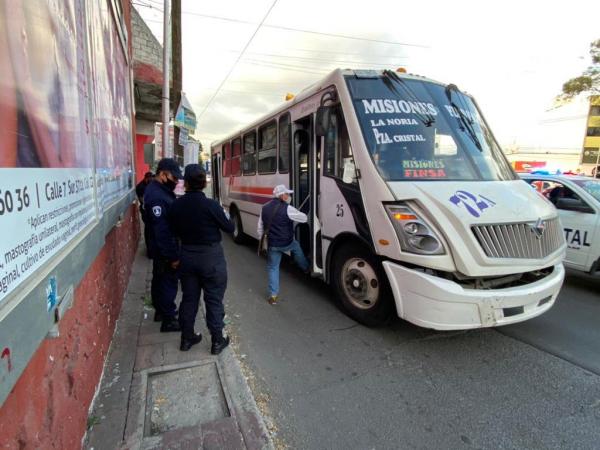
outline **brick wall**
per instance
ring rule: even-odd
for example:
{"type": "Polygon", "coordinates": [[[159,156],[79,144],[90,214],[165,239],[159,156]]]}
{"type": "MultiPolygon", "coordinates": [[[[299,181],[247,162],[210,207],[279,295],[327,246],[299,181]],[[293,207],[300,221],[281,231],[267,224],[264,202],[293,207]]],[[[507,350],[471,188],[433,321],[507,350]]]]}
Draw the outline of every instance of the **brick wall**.
{"type": "Polygon", "coordinates": [[[74,292],[74,304],[60,322],[60,338],[46,339],[39,348],[0,409],[0,446],[11,449],[79,449],[87,426],[88,410],[98,384],[125,293],[139,237],[139,213],[133,204],[129,209],[121,225],[113,228],[106,238],[105,245],[74,292]]]}
{"type": "Polygon", "coordinates": [[[133,58],[135,62],[150,65],[162,71],[162,46],[154,36],[135,8],[132,7],[132,36],[133,58]]]}

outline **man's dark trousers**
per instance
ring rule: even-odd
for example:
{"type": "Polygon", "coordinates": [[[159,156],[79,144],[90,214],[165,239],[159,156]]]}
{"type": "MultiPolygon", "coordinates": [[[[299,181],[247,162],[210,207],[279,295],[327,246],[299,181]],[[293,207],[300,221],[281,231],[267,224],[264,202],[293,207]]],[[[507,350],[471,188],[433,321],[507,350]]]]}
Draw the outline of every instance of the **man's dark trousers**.
{"type": "Polygon", "coordinates": [[[212,336],[222,337],[224,313],[223,298],[227,284],[227,271],[222,246],[218,242],[210,244],[182,246],[180,261],[180,278],[182,286],[182,299],[179,310],[179,319],[183,336],[192,336],[194,332],[194,323],[198,311],[200,295],[204,292],[204,300],[206,307],[206,320],[207,326],[212,336]]]}
{"type": "Polygon", "coordinates": [[[175,317],[176,313],[176,305],[175,300],[178,288],[178,280],[176,271],[172,269],[168,261],[158,257],[153,258],[153,275],[151,285],[151,295],[154,309],[161,314],[166,319],[175,317]]]}
{"type": "Polygon", "coordinates": [[[141,217],[143,225],[144,233],[144,240],[146,248],[146,253],[149,258],[150,256],[149,243],[150,237],[150,233],[149,226],[146,222],[145,214],[143,210],[144,209],[140,209],[141,217]]]}

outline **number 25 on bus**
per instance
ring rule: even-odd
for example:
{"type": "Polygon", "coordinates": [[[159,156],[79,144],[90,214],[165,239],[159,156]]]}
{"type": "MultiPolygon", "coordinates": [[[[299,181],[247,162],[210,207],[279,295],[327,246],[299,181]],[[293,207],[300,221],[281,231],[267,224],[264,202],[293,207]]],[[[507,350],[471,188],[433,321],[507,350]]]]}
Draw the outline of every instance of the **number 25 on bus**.
{"type": "Polygon", "coordinates": [[[308,223],[297,226],[296,237],[311,261],[311,274],[332,285],[343,311],[362,324],[379,325],[396,315],[419,326],[442,330],[478,328],[510,324],[538,316],[552,307],[563,281],[565,244],[555,208],[516,176],[497,143],[475,100],[452,84],[445,85],[423,77],[389,71],[336,70],[276,110],[212,146],[214,196],[229,210],[236,227],[233,239],[238,242],[247,234],[257,238],[257,223],[262,205],[270,200],[274,185],[289,184],[294,191],[293,204],[309,216],[308,223]]]}

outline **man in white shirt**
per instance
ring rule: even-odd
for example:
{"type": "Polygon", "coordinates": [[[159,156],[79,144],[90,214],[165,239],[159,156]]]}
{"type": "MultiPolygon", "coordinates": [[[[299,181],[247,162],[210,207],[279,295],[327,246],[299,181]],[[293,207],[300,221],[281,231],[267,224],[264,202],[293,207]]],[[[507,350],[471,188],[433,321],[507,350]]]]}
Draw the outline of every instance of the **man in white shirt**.
{"type": "Polygon", "coordinates": [[[258,233],[260,237],[267,232],[268,249],[267,256],[268,284],[269,293],[268,302],[273,305],[277,303],[279,292],[279,269],[281,258],[284,253],[290,252],[295,262],[307,274],[309,270],[309,264],[299,244],[294,238],[294,222],[307,223],[307,216],[289,204],[290,196],[293,192],[284,185],[277,185],[273,191],[273,199],[263,206],[258,223],[258,233]]]}

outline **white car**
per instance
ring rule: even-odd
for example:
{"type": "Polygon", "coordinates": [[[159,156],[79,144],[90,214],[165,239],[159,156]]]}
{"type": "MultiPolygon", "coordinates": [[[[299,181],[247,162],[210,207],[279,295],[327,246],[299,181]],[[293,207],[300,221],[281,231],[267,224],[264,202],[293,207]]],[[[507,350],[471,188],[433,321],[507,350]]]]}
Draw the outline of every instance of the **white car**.
{"type": "Polygon", "coordinates": [[[566,256],[564,263],[567,267],[586,272],[593,273],[600,270],[600,179],[582,176],[521,174],[522,178],[555,205],[559,213],[567,245],[566,256]]]}

